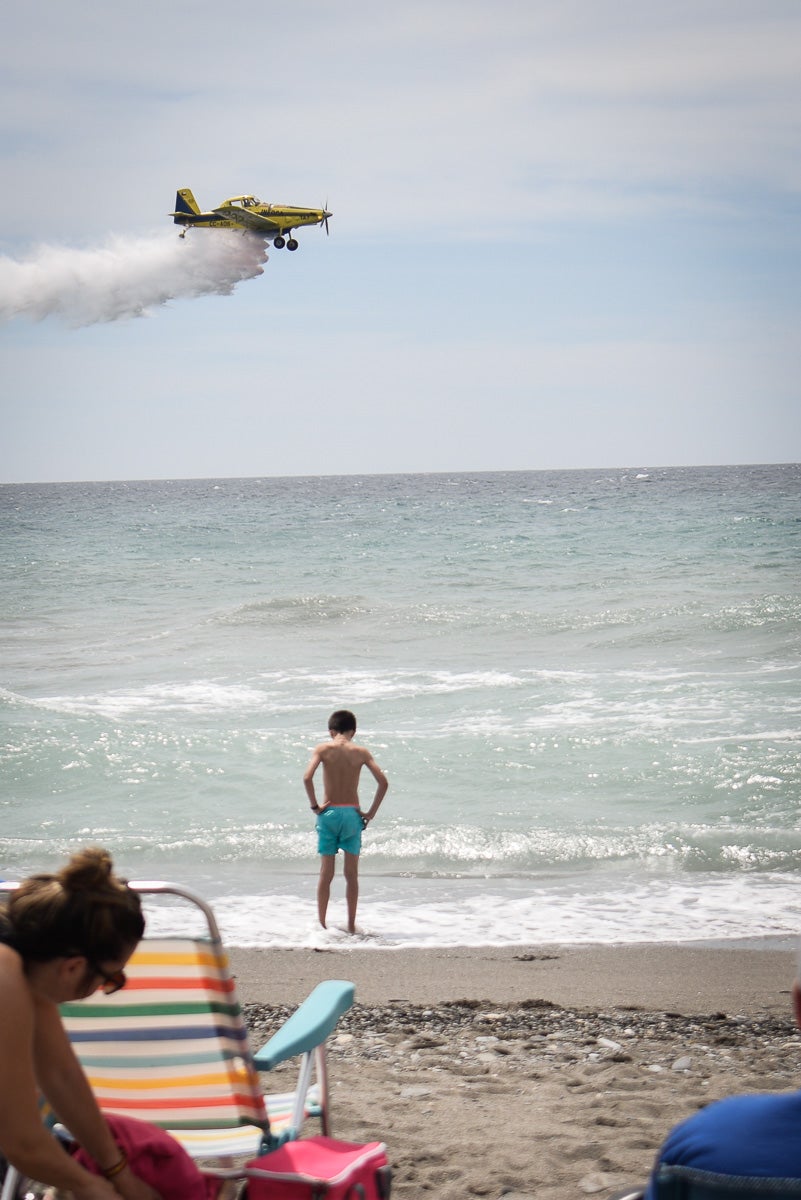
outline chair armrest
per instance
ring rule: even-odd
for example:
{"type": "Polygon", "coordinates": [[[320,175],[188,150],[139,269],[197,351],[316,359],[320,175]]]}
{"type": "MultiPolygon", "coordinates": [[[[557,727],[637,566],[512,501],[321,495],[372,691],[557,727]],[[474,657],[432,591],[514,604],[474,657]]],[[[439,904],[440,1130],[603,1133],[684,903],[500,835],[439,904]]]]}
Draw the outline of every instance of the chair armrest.
{"type": "Polygon", "coordinates": [[[337,979],[320,982],[295,1012],[254,1056],[255,1065],[258,1070],[269,1071],[282,1062],[301,1054],[312,1051],[326,1040],[334,1030],[340,1017],[352,1006],[355,992],[355,984],[337,979]]]}

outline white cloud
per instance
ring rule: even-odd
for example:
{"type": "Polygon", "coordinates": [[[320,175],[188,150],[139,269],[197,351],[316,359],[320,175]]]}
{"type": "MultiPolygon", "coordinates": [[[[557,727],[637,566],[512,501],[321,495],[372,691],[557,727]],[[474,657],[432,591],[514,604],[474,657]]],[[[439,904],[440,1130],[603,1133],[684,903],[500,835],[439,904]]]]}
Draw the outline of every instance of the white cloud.
{"type": "Polygon", "coordinates": [[[612,0],[567,4],[414,2],[384,10],[362,0],[337,5],[309,2],[285,10],[251,9],[247,21],[232,20],[208,1],[111,9],[87,0],[66,7],[53,0],[35,1],[12,15],[5,42],[15,123],[31,146],[29,155],[16,146],[7,163],[4,211],[16,209],[23,191],[30,224],[47,220],[65,232],[115,229],[158,219],[153,197],[188,183],[216,201],[239,190],[303,192],[299,202],[320,203],[325,188],[361,235],[382,234],[396,207],[407,217],[393,227],[426,238],[434,225],[475,237],[491,224],[493,235],[515,236],[521,224],[558,218],[626,216],[654,204],[681,210],[729,205],[731,185],[796,191],[801,171],[795,114],[801,105],[801,9],[783,2],[633,6],[612,0]]]}

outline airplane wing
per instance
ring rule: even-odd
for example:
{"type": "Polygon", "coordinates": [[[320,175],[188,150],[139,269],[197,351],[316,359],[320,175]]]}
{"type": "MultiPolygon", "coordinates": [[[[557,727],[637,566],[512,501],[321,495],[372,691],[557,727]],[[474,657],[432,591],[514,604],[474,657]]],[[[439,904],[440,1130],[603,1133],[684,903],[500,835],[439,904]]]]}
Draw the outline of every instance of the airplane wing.
{"type": "Polygon", "coordinates": [[[227,207],[214,210],[216,215],[234,221],[250,231],[267,236],[281,232],[282,225],[277,221],[246,208],[234,207],[236,208],[227,207]]]}

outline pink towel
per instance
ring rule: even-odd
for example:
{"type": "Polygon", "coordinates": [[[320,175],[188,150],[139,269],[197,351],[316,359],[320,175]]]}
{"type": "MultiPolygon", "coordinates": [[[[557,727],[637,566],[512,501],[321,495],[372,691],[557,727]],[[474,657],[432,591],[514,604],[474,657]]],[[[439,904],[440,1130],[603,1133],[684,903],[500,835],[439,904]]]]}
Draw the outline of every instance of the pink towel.
{"type": "MultiPolygon", "coordinates": [[[[201,1173],[183,1147],[166,1131],[144,1121],[111,1114],[103,1114],[120,1150],[126,1153],[132,1171],[157,1191],[164,1200],[215,1200],[222,1181],[201,1173]]],[[[93,1173],[100,1174],[99,1168],[84,1150],[79,1146],[75,1153],[75,1159],[93,1173]]]]}

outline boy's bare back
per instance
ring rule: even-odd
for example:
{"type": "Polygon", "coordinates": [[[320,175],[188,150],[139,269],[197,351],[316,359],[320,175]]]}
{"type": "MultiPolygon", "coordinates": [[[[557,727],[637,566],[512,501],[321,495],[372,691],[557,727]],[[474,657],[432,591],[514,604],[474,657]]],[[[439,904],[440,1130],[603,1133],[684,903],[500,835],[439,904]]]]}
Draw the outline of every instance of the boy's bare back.
{"type": "Polygon", "coordinates": [[[314,774],[322,764],[324,797],[322,807],[356,807],[367,821],[373,819],[388,788],[388,780],[368,749],[355,743],[356,722],[354,715],[345,709],[332,714],[329,724],[330,741],[322,743],[315,747],[304,775],[304,785],[313,811],[319,811],[314,786],[314,774]],[[358,793],[359,778],[362,767],[366,767],[374,777],[377,787],[373,802],[367,813],[361,810],[358,793]]]}
{"type": "Polygon", "coordinates": [[[324,801],[325,805],[358,806],[358,782],[362,766],[368,765],[372,757],[368,750],[342,737],[331,742],[322,744],[316,748],[323,768],[323,779],[324,801]]]}
{"type": "Polygon", "coordinates": [[[310,773],[321,763],[323,771],[324,806],[359,806],[358,785],[361,769],[366,765],[378,783],[382,782],[383,774],[369,750],[356,744],[345,735],[336,735],[331,742],[322,743],[314,749],[309,767],[310,773]]]}

